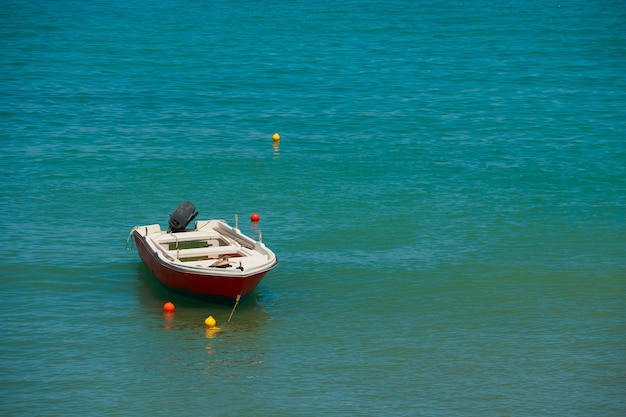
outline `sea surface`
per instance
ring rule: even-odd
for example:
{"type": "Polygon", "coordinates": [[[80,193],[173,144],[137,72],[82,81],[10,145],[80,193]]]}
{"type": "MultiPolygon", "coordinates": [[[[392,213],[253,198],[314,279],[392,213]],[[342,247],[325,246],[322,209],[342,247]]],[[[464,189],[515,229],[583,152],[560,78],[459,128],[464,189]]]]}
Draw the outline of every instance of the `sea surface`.
{"type": "Polygon", "coordinates": [[[225,0],[0,0],[0,326],[0,415],[11,416],[626,416],[626,7],[622,0],[383,1],[225,0]],[[196,301],[168,291],[156,283],[126,238],[133,226],[167,222],[169,214],[186,199],[197,205],[200,219],[222,218],[258,238],[276,252],[281,262],[227,321],[233,307],[196,301]],[[203,319],[213,315],[222,332],[206,331],[203,319]],[[177,305],[173,317],[164,315],[162,305],[169,300],[177,305]],[[249,221],[252,212],[262,217],[256,226],[249,221]]]}

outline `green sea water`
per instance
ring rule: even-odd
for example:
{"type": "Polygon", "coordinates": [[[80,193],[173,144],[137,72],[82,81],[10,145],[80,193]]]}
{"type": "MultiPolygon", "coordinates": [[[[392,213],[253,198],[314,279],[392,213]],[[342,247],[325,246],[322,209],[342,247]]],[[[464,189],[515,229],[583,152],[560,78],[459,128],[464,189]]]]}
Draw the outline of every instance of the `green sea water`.
{"type": "Polygon", "coordinates": [[[320,1],[33,1],[3,0],[0,15],[0,228],[4,235],[0,264],[0,414],[8,416],[170,416],[290,416],[294,415],[395,416],[623,416],[626,412],[626,11],[621,1],[522,2],[320,1]],[[200,219],[223,218],[255,237],[259,234],[281,261],[227,322],[232,307],[205,303],[171,293],[156,283],[134,250],[126,250],[126,239],[133,225],[167,222],[169,213],[185,199],[196,203],[200,219]],[[222,332],[206,332],[204,318],[213,314],[222,332]],[[162,314],[166,300],[177,305],[173,318],[162,314]],[[258,226],[248,222],[253,211],[262,216],[258,226]]]}

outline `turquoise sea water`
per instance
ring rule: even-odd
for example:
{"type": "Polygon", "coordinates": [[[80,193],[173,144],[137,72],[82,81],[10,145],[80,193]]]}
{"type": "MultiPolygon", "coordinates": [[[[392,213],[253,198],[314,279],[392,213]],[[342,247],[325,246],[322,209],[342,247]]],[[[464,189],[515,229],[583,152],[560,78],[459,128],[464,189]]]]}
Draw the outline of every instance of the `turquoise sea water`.
{"type": "Polygon", "coordinates": [[[0,226],[4,240],[0,263],[0,414],[8,416],[130,415],[227,416],[357,415],[373,416],[623,416],[626,410],[626,10],[622,1],[350,1],[31,1],[3,0],[0,15],[0,226]],[[227,323],[230,307],[198,302],[170,293],[154,282],[134,251],[126,251],[126,239],[132,226],[157,222],[165,226],[169,213],[183,200],[194,201],[202,218],[239,218],[241,229],[254,236],[261,228],[264,242],[277,253],[280,263],[227,323]],[[205,332],[204,317],[215,316],[222,333],[205,332]],[[173,320],[163,316],[162,305],[171,299],[177,306],[173,320]],[[247,220],[254,211],[262,216],[257,228],[247,220]],[[271,145],[274,131],[282,135],[278,149],[271,145]]]}

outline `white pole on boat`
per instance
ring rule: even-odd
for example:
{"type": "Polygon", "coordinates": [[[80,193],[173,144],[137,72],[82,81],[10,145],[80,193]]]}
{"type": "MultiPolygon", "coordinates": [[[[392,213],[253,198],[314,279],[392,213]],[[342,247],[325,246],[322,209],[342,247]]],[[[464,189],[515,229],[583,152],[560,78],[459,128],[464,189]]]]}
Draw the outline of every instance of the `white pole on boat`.
{"type": "Polygon", "coordinates": [[[241,294],[238,294],[236,298],[236,301],[234,306],[232,310],[228,319],[228,322],[230,322],[233,315],[237,307],[241,297],[241,294]]]}
{"type": "Polygon", "coordinates": [[[238,216],[239,215],[235,214],[235,228],[238,229],[238,216]]]}

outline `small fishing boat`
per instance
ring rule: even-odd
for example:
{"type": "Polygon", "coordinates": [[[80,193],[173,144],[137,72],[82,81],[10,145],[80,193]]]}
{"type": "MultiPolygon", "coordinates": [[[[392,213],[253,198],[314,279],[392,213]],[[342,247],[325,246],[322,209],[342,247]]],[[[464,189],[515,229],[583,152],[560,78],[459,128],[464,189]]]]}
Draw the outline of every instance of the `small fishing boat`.
{"type": "Polygon", "coordinates": [[[160,224],[153,224],[134,227],[131,231],[140,257],[157,280],[172,290],[192,297],[221,302],[239,301],[254,290],[268,271],[277,265],[277,256],[261,242],[261,237],[257,241],[243,234],[237,227],[233,227],[223,220],[197,220],[192,230],[186,228],[198,213],[191,202],[184,202],[178,206],[174,212],[170,214],[168,230],[162,230],[160,224]]]}

